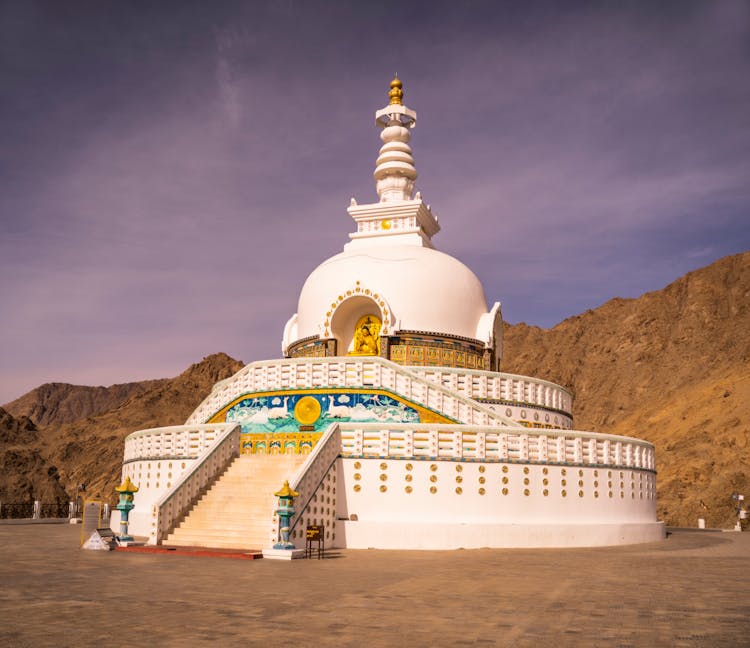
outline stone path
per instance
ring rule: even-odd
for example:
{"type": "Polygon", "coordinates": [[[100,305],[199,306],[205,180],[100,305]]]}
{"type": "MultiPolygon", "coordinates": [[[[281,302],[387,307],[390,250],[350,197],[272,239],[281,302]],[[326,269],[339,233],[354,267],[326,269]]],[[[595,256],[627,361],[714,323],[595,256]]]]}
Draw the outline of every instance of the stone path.
{"type": "Polygon", "coordinates": [[[0,646],[16,647],[125,645],[130,647],[253,646],[353,646],[360,648],[395,646],[750,646],[750,533],[675,531],[665,542],[636,546],[592,549],[482,550],[441,552],[333,551],[325,561],[243,561],[170,555],[83,551],[78,548],[79,527],[64,525],[0,526],[0,646]]]}

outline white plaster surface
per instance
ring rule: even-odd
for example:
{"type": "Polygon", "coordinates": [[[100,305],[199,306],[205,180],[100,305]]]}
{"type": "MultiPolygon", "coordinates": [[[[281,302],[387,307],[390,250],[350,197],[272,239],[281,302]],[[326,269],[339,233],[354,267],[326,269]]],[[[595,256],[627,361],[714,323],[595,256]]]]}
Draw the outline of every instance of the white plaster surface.
{"type": "Polygon", "coordinates": [[[665,539],[664,523],[658,522],[627,524],[584,523],[578,524],[469,524],[389,522],[383,520],[376,522],[340,521],[335,546],[357,549],[396,549],[435,550],[489,548],[588,547],[652,542],[665,539]]]}
{"type": "Polygon", "coordinates": [[[332,304],[358,281],[362,288],[382,296],[390,305],[400,330],[417,330],[455,335],[475,339],[480,319],[487,312],[487,303],[482,286],[475,274],[466,266],[455,258],[433,249],[411,245],[380,246],[343,252],[325,261],[312,272],[303,286],[299,299],[297,317],[297,335],[301,338],[324,333],[323,326],[332,304]]]}

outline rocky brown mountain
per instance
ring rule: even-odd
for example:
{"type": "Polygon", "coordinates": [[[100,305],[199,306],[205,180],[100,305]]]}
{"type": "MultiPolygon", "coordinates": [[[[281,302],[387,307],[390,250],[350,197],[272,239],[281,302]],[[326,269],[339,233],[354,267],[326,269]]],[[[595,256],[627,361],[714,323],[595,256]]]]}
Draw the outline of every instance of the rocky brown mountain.
{"type": "MultiPolygon", "coordinates": [[[[34,448],[45,463],[41,465],[18,461],[8,468],[28,480],[33,473],[54,467],[58,479],[67,492],[62,494],[63,499],[74,498],[78,483],[86,483],[89,496],[101,495],[106,499],[112,499],[113,489],[119,483],[124,436],[138,429],[183,423],[210,390],[214,383],[232,375],[242,367],[242,363],[221,352],[205,358],[175,378],[143,382],[144,388],[134,387],[129,398],[112,409],[74,421],[54,422],[44,426],[34,426],[29,419],[21,418],[22,424],[34,427],[33,433],[29,431],[29,442],[25,447],[34,448]]],[[[42,411],[42,406],[31,398],[32,393],[41,399],[46,411],[64,411],[64,407],[49,398],[49,393],[38,388],[13,403],[23,402],[30,411],[42,411]]],[[[0,436],[0,464],[16,450],[16,446],[4,442],[0,436]]],[[[39,488],[30,488],[34,498],[51,498],[51,493],[39,488]]],[[[71,404],[71,396],[76,390],[57,390],[61,398],[71,404]]]]}
{"type": "Polygon", "coordinates": [[[40,451],[40,434],[33,422],[27,417],[16,418],[0,407],[0,506],[10,503],[29,503],[37,499],[50,503],[67,502],[67,497],[60,480],[57,468],[43,457],[40,451]]]}
{"type": "Polygon", "coordinates": [[[54,424],[67,423],[97,415],[113,409],[135,396],[160,386],[165,383],[167,379],[118,384],[107,387],[100,386],[94,387],[73,385],[64,383],[46,383],[4,406],[7,411],[15,417],[26,416],[42,427],[54,424]]]}

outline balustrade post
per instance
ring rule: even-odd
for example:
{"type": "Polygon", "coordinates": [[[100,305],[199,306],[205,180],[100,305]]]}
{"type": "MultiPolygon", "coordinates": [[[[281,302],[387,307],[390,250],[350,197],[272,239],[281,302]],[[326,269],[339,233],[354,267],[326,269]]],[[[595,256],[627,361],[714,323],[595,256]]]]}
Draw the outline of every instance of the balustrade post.
{"type": "Polygon", "coordinates": [[[507,433],[500,433],[498,436],[498,458],[502,461],[507,461],[508,457],[508,437],[507,433]]]}
{"type": "Polygon", "coordinates": [[[389,456],[389,450],[390,430],[380,430],[380,444],[379,453],[381,457],[385,457],[389,456]]]}
{"type": "Polygon", "coordinates": [[[537,436],[538,442],[538,452],[539,456],[538,458],[540,461],[547,462],[548,458],[548,438],[544,435],[537,436]]]}
{"type": "Polygon", "coordinates": [[[462,431],[458,430],[453,432],[453,442],[452,457],[458,459],[462,458],[463,454],[463,435],[462,431]]]}
{"type": "Polygon", "coordinates": [[[439,441],[439,435],[438,431],[434,430],[430,430],[428,434],[429,434],[429,452],[431,457],[438,457],[439,441]]]}
{"type": "Polygon", "coordinates": [[[556,438],[556,454],[557,452],[556,461],[562,463],[566,462],[566,441],[565,437],[561,436],[556,438]]]}
{"type": "Polygon", "coordinates": [[[574,441],[574,462],[579,464],[583,463],[583,439],[580,437],[576,437],[574,441]]]}
{"type": "Polygon", "coordinates": [[[525,461],[529,459],[529,436],[526,434],[520,434],[519,437],[519,460],[525,461]]]}
{"type": "Polygon", "coordinates": [[[590,439],[587,445],[588,455],[588,464],[598,464],[597,457],[597,443],[595,439],[590,439]]]}
{"type": "Polygon", "coordinates": [[[407,457],[411,457],[414,453],[413,434],[414,434],[412,430],[408,430],[404,432],[404,455],[407,457]]]}
{"type": "Polygon", "coordinates": [[[476,433],[476,459],[486,459],[486,433],[482,432],[476,433]]]}

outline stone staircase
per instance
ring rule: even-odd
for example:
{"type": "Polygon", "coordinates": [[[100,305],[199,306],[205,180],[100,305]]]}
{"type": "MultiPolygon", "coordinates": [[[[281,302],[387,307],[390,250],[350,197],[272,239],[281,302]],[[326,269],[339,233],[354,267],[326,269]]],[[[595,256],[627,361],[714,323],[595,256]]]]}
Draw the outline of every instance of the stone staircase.
{"type": "Polygon", "coordinates": [[[291,480],[305,459],[306,455],[241,455],[235,460],[213,486],[198,500],[185,519],[164,541],[163,545],[180,546],[195,546],[215,548],[261,549],[269,546],[273,510],[277,500],[272,494],[281,488],[285,480],[291,480]]]}

